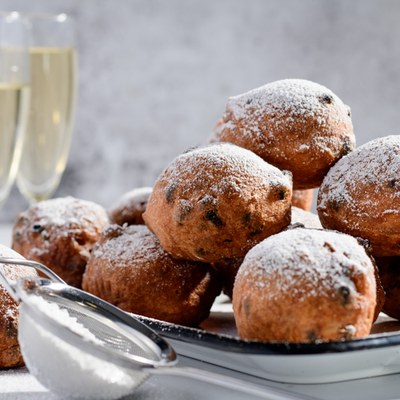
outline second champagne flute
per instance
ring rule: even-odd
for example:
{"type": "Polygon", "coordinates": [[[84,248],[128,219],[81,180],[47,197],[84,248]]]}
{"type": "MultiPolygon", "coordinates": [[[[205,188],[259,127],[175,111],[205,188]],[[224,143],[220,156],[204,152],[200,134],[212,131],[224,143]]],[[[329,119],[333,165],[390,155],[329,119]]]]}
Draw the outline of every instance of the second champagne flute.
{"type": "Polygon", "coordinates": [[[31,100],[29,118],[19,171],[17,177],[17,184],[20,191],[29,202],[33,203],[49,198],[57,188],[67,163],[73,128],[76,97],[76,53],[74,39],[74,21],[68,16],[64,14],[55,15],[49,14],[29,14],[28,18],[30,22],[31,30],[30,62],[31,68],[31,100]]]}

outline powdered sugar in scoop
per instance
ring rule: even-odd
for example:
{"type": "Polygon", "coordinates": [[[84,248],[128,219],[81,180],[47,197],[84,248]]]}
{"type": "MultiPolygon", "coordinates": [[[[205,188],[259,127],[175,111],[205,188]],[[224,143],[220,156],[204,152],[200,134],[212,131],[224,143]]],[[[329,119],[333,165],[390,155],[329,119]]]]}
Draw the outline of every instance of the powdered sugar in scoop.
{"type": "MultiPolygon", "coordinates": [[[[263,291],[266,297],[279,295],[279,293],[291,292],[291,296],[299,301],[311,296],[324,296],[341,287],[346,287],[353,291],[357,291],[351,277],[360,274],[373,274],[373,266],[363,247],[351,236],[331,231],[298,228],[282,232],[266,239],[248,252],[236,278],[242,278],[249,274],[259,278],[256,285],[260,287],[267,288],[270,284],[274,284],[274,290],[269,293],[267,289],[263,291]]],[[[374,286],[376,282],[371,282],[374,286]]]]}
{"type": "MultiPolygon", "coordinates": [[[[38,320],[32,318],[29,312],[29,306],[22,302],[20,319],[19,340],[23,357],[30,372],[46,387],[52,392],[64,398],[94,399],[117,399],[130,393],[147,377],[146,373],[140,371],[126,370],[111,363],[91,355],[76,348],[43,328],[38,320]]],[[[90,331],[80,324],[64,310],[60,309],[56,304],[52,304],[37,296],[29,295],[30,306],[36,307],[43,313],[61,325],[67,326],[85,340],[96,343],[97,339],[90,331]]]]}

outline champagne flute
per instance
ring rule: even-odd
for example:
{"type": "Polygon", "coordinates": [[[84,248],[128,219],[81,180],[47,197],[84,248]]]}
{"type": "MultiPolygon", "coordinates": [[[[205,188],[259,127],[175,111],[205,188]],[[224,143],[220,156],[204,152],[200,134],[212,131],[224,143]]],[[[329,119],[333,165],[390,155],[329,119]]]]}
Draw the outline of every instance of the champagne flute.
{"type": "Polygon", "coordinates": [[[65,14],[28,14],[31,31],[31,42],[29,51],[31,68],[30,81],[31,93],[30,110],[26,135],[23,148],[21,161],[17,177],[17,186],[25,198],[32,204],[50,198],[58,186],[67,163],[72,136],[76,97],[76,51],[74,47],[74,20],[65,14]]]}
{"type": "Polygon", "coordinates": [[[14,181],[18,168],[28,115],[29,99],[29,82],[28,31],[26,22],[18,12],[0,12],[0,207],[5,202],[14,181]]]}

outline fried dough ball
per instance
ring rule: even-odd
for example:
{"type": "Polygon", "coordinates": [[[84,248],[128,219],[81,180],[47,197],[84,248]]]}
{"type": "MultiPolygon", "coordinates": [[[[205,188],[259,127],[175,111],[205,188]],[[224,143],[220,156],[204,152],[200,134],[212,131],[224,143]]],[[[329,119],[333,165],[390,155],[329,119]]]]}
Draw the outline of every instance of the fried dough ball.
{"type": "Polygon", "coordinates": [[[142,187],[140,188],[136,188],[122,195],[111,207],[108,211],[111,223],[121,225],[125,224],[132,225],[140,224],[143,225],[144,221],[142,215],[146,208],[149,197],[152,191],[152,187],[142,187]]]}
{"type": "Polygon", "coordinates": [[[82,276],[93,245],[97,240],[101,232],[109,223],[107,213],[101,206],[91,202],[71,197],[66,197],[42,201],[32,206],[26,211],[19,214],[13,229],[12,248],[27,258],[45,264],[57,274],[67,283],[76,287],[81,287],[82,276]]]}
{"type": "Polygon", "coordinates": [[[143,217],[147,225],[158,237],[164,249],[175,258],[214,263],[223,260],[243,257],[249,249],[264,238],[281,230],[289,224],[292,190],[291,177],[267,163],[250,151],[227,143],[222,143],[192,150],[177,157],[162,173],[156,182],[143,217]]]}
{"type": "Polygon", "coordinates": [[[400,319],[400,257],[376,257],[375,259],[378,267],[379,275],[385,294],[385,300],[382,309],[383,312],[393,318],[400,319]]]}
{"type": "Polygon", "coordinates": [[[400,135],[383,137],[370,141],[340,160],[328,173],[319,189],[317,205],[317,210],[322,224],[325,228],[334,229],[358,237],[369,240],[371,245],[371,251],[374,256],[400,256],[400,135]]]}
{"type": "Polygon", "coordinates": [[[211,266],[207,264],[174,259],[164,251],[155,235],[150,232],[146,226],[142,225],[120,226],[111,224],[103,233],[89,261],[83,279],[83,289],[117,306],[126,311],[174,323],[191,326],[196,325],[208,317],[210,309],[216,296],[220,293],[221,285],[217,274],[211,266]]]}
{"type": "Polygon", "coordinates": [[[293,173],[293,189],[306,189],[318,187],[329,169],[340,158],[351,151],[355,145],[352,122],[350,116],[350,109],[330,90],[325,87],[310,81],[298,79],[286,79],[273,82],[243,94],[229,98],[223,118],[217,122],[214,141],[230,142],[253,151],[266,161],[282,170],[288,170],[293,173]]]}
{"type": "Polygon", "coordinates": [[[295,190],[293,191],[292,202],[292,206],[300,208],[306,211],[310,211],[312,206],[314,189],[306,189],[304,190],[295,190]]]}
{"type": "MultiPolygon", "coordinates": [[[[20,367],[24,365],[18,341],[18,324],[19,308],[17,304],[8,293],[4,287],[0,284],[0,368],[7,368],[20,367]]],[[[21,266],[6,264],[0,264],[1,271],[9,281],[14,281],[25,276],[37,276],[36,271],[32,268],[21,266]]],[[[4,257],[24,259],[21,255],[7,247],[0,244],[0,256],[4,257]]]]}
{"type": "MultiPolygon", "coordinates": [[[[232,295],[235,278],[238,270],[240,266],[243,261],[243,257],[239,259],[234,259],[224,260],[213,265],[221,276],[221,280],[223,285],[223,292],[232,299],[232,295]]],[[[292,206],[291,213],[291,224],[300,224],[306,228],[322,229],[322,226],[319,220],[318,215],[315,214],[297,207],[292,206]]]]}
{"type": "Polygon", "coordinates": [[[368,335],[372,325],[376,303],[376,286],[374,274],[374,267],[364,248],[351,236],[331,231],[298,228],[285,231],[268,238],[249,251],[237,274],[233,291],[233,306],[235,319],[240,338],[264,341],[295,342],[300,343],[360,338],[368,335]]]}

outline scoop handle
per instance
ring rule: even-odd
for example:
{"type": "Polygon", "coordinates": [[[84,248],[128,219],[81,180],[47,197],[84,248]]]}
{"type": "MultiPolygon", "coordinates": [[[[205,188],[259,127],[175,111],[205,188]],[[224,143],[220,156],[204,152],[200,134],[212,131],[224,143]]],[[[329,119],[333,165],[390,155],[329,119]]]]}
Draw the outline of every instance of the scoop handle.
{"type": "Polygon", "coordinates": [[[0,267],[0,283],[6,290],[16,303],[19,303],[20,299],[15,289],[15,282],[10,282],[4,275],[0,267]]]}
{"type": "MultiPolygon", "coordinates": [[[[46,275],[51,281],[65,284],[65,282],[56,274],[50,269],[44,265],[40,263],[33,261],[23,259],[6,257],[0,257],[0,264],[7,264],[25,266],[33,268],[40,271],[46,275]]],[[[6,278],[0,267],[0,282],[15,301],[19,303],[20,299],[15,288],[16,282],[11,281],[6,278]]]]}
{"type": "MultiPolygon", "coordinates": [[[[59,283],[66,284],[62,279],[49,268],[43,264],[42,264],[38,262],[24,259],[5,257],[0,257],[0,264],[8,264],[25,266],[33,268],[45,274],[51,281],[59,283]]],[[[5,279],[4,274],[3,277],[5,279]]]]}
{"type": "Polygon", "coordinates": [[[232,390],[254,398],[273,400],[316,400],[315,398],[304,395],[296,394],[281,389],[258,385],[242,380],[224,375],[200,369],[188,367],[162,367],[154,369],[146,369],[150,374],[175,376],[189,378],[232,390]]]}

